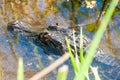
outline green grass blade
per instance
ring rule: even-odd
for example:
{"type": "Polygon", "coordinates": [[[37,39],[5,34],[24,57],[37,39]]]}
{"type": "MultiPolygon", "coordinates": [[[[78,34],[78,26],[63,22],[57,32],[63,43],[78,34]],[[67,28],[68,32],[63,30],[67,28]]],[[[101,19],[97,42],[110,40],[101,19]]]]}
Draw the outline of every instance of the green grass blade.
{"type": "Polygon", "coordinates": [[[98,67],[90,67],[94,75],[95,79],[96,80],[101,80],[98,73],[98,67]]]}
{"type": "Polygon", "coordinates": [[[84,60],[83,53],[83,36],[82,32],[82,28],[81,26],[80,33],[80,58],[81,64],[84,60]]]}
{"type": "Polygon", "coordinates": [[[72,36],[74,44],[74,49],[75,59],[76,65],[79,71],[80,66],[79,68],[80,64],[79,57],[77,53],[77,47],[76,42],[75,31],[73,29],[73,36],[72,36]]]}
{"type": "Polygon", "coordinates": [[[105,32],[106,27],[109,21],[112,16],[114,10],[118,2],[118,0],[112,0],[112,1],[104,17],[103,18],[103,19],[98,30],[95,35],[90,47],[87,52],[86,57],[85,55],[85,59],[82,65],[81,66],[80,70],[79,75],[76,75],[74,79],[75,80],[84,80],[85,79],[84,75],[87,71],[88,70],[91,63],[93,59],[93,57],[99,44],[104,32],[105,32]]]}
{"type": "Polygon", "coordinates": [[[24,80],[24,70],[23,63],[23,59],[21,58],[19,58],[18,63],[18,69],[17,76],[17,80],[24,80]]]}
{"type": "Polygon", "coordinates": [[[66,80],[67,78],[68,70],[68,66],[66,65],[62,66],[58,71],[58,73],[57,80],[66,80]]]}
{"type": "Polygon", "coordinates": [[[72,65],[76,74],[77,74],[78,70],[78,68],[75,61],[74,55],[72,53],[70,45],[67,37],[65,37],[66,43],[68,50],[68,51],[70,55],[70,59],[72,63],[72,65]]]}

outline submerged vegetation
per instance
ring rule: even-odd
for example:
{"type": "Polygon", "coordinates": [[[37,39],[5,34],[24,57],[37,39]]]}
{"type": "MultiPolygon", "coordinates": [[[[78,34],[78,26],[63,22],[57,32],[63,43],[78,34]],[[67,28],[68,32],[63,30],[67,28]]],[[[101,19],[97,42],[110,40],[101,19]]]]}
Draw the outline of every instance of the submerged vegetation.
{"type": "MultiPolygon", "coordinates": [[[[5,24],[15,20],[22,20],[28,23],[34,27],[45,27],[49,25],[52,25],[52,21],[53,19],[53,24],[56,24],[66,27],[61,23],[64,22],[64,21],[69,24],[70,27],[75,29],[79,27],[77,26],[82,26],[82,27],[86,25],[86,30],[90,32],[96,32],[95,36],[92,43],[91,44],[90,49],[88,49],[87,53],[84,58],[83,54],[83,50],[82,48],[83,46],[82,41],[81,39],[80,50],[80,58],[76,55],[72,55],[72,52],[68,41],[66,37],[66,39],[69,53],[70,53],[70,56],[71,62],[73,66],[75,74],[74,80],[84,80],[85,78],[88,80],[89,80],[89,75],[88,77],[89,72],[89,68],[92,61],[97,48],[105,30],[105,29],[109,29],[110,27],[111,26],[107,25],[110,20],[114,23],[113,18],[120,13],[120,1],[116,0],[111,0],[113,1],[107,0],[101,0],[100,4],[103,6],[97,6],[98,2],[95,0],[92,1],[88,0],[60,0],[62,1],[58,0],[24,0],[3,0],[1,1],[0,2],[0,19],[2,26],[5,24]],[[61,19],[61,17],[64,17],[64,19],[61,19]],[[91,20],[89,21],[90,18],[92,21],[91,23],[91,20]],[[100,27],[97,26],[100,25],[100,27]],[[93,15],[90,14],[92,13],[93,15]],[[87,18],[88,20],[86,21],[87,18]],[[117,3],[118,1],[118,5],[117,3]],[[116,9],[115,7],[116,5],[116,9]],[[83,21],[83,25],[82,23],[83,21]]],[[[19,62],[17,80],[23,80],[24,74],[23,63],[21,59],[19,59],[19,62]]],[[[67,71],[65,72],[61,72],[61,68],[58,72],[57,80],[66,80],[68,74],[69,68],[65,66],[66,70],[63,69],[62,71],[67,71]]],[[[0,79],[2,80],[3,72],[5,71],[2,71],[2,65],[0,62],[0,79]]],[[[73,37],[75,53],[77,53],[76,44],[74,38],[74,34],[73,37]]],[[[95,76],[95,80],[100,80],[99,75],[100,74],[96,75],[95,76]]],[[[91,69],[94,75],[95,73],[94,69],[92,66],[91,69]]],[[[11,45],[13,52],[15,52],[14,47],[15,46],[11,45]]],[[[35,51],[37,50],[37,48],[33,46],[35,51]]],[[[69,57],[69,55],[67,55],[67,58],[64,58],[67,60],[69,57]]],[[[111,34],[109,33],[106,35],[108,36],[111,34]]],[[[39,63],[41,63],[41,60],[39,60],[39,63]]],[[[36,53],[35,55],[37,56],[38,54],[36,53]]],[[[80,37],[82,38],[82,34],[80,37]]],[[[111,50],[111,46],[109,46],[110,48],[111,50]]],[[[111,43],[113,42],[108,41],[111,43]]],[[[17,55],[16,55],[17,57],[19,56],[17,55]]],[[[38,58],[40,57],[41,58],[39,55],[38,58]]],[[[33,78],[29,79],[32,80],[32,79],[33,78]]],[[[1,50],[0,53],[1,55],[1,50]]]]}

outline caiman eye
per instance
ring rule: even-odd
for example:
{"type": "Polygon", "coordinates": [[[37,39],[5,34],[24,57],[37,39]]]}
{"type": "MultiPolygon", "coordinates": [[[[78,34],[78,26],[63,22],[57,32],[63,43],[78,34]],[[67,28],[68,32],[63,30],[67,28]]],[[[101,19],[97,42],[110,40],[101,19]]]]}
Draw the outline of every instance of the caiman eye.
{"type": "Polygon", "coordinates": [[[48,32],[44,32],[39,34],[39,38],[43,40],[45,42],[49,41],[51,38],[48,32]]]}
{"type": "Polygon", "coordinates": [[[41,38],[45,38],[50,35],[49,34],[48,32],[42,32],[44,33],[40,33],[39,36],[41,38]]]}
{"type": "Polygon", "coordinates": [[[44,35],[49,35],[49,33],[48,32],[44,32],[44,35]]]}
{"type": "Polygon", "coordinates": [[[57,26],[48,26],[48,28],[47,29],[52,31],[56,31],[57,30],[57,26]]]}

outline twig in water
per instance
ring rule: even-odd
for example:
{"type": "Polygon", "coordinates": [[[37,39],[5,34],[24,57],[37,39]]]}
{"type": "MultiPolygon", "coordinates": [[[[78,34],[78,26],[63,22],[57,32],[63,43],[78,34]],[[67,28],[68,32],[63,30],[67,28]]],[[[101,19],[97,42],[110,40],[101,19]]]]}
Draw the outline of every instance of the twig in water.
{"type": "Polygon", "coordinates": [[[66,53],[58,59],[53,63],[41,71],[39,72],[29,79],[30,80],[38,80],[42,78],[43,77],[56,68],[62,64],[67,60],[69,59],[69,53],[66,53]]]}

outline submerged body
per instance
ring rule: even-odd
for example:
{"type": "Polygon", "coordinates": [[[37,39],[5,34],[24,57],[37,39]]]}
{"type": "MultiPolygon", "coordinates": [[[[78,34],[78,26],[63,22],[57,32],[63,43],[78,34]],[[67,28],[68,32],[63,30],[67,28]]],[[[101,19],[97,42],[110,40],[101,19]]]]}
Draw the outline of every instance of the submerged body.
{"type": "MultiPolygon", "coordinates": [[[[8,24],[8,30],[11,31],[12,33],[17,33],[26,36],[26,37],[30,37],[33,38],[38,44],[40,44],[43,48],[46,54],[47,53],[47,54],[58,54],[58,55],[61,55],[64,54],[65,51],[67,51],[67,47],[66,47],[66,41],[65,41],[65,37],[68,37],[69,40],[69,42],[72,48],[74,48],[74,42],[73,42],[73,31],[75,36],[76,45],[77,49],[79,49],[79,46],[80,46],[80,36],[79,36],[80,33],[79,33],[79,31],[75,31],[75,32],[70,29],[65,29],[65,28],[58,28],[57,26],[51,26],[44,28],[44,30],[41,31],[40,29],[42,29],[42,28],[37,28],[37,27],[33,28],[28,24],[28,27],[27,27],[27,23],[21,22],[20,21],[16,21],[8,24]],[[47,46],[52,49],[48,51],[48,50],[47,50],[48,48],[46,49],[46,46],[47,46]],[[35,30],[37,30],[36,32],[35,30]],[[38,30],[40,30],[39,32],[38,30]],[[37,29],[34,28],[37,28],[37,29]],[[35,30],[32,29],[35,29],[35,30]],[[55,51],[56,50],[56,51],[55,51]]],[[[87,36],[83,35],[83,47],[85,52],[89,45],[89,44],[91,40],[89,38],[87,38],[87,36]]]]}
{"type": "MultiPolygon", "coordinates": [[[[70,45],[74,51],[73,33],[74,32],[70,29],[66,28],[58,28],[57,26],[53,26],[45,27],[44,30],[40,31],[37,30],[42,29],[44,28],[37,27],[33,27],[28,24],[24,22],[19,21],[15,21],[13,22],[8,24],[8,30],[12,32],[12,33],[16,33],[26,36],[33,38],[35,41],[36,42],[41,46],[42,46],[43,49],[45,53],[50,54],[55,54],[60,55],[65,54],[63,53],[67,51],[67,50],[65,38],[67,36],[70,43],[70,45]]],[[[119,61],[115,59],[112,55],[105,53],[100,49],[98,49],[95,55],[95,59],[99,61],[108,65],[113,65],[111,66],[119,65],[119,61]]],[[[83,35],[83,43],[84,53],[87,50],[91,41],[86,35],[83,35]]],[[[75,37],[76,45],[77,49],[79,49],[80,41],[80,35],[79,31],[75,31],[75,37]]]]}
{"type": "MultiPolygon", "coordinates": [[[[70,29],[61,28],[57,28],[57,26],[51,26],[44,28],[44,30],[39,32],[38,30],[41,28],[37,28],[37,31],[33,30],[32,26],[26,26],[29,24],[22,22],[18,21],[14,21],[16,22],[13,22],[9,24],[8,25],[8,30],[13,33],[15,33],[28,37],[32,38],[32,39],[40,45],[43,49],[45,53],[50,54],[55,54],[60,55],[65,54],[63,53],[67,51],[67,49],[65,41],[65,37],[67,36],[69,40],[71,47],[74,48],[74,45],[72,36],[73,31],[70,29]]],[[[115,80],[117,80],[117,77],[118,79],[120,75],[119,73],[117,74],[116,71],[118,71],[120,69],[120,65],[119,61],[117,61],[114,57],[109,54],[107,54],[100,49],[99,48],[95,55],[95,57],[93,63],[95,65],[99,66],[100,70],[99,69],[99,74],[100,72],[102,76],[107,77],[105,76],[109,77],[108,75],[108,74],[113,75],[111,74],[115,75],[116,74],[118,75],[115,78],[115,80]],[[105,71],[107,70],[102,68],[102,71],[101,68],[104,63],[106,65],[111,67],[113,68],[109,69],[111,71],[105,71]],[[98,61],[100,63],[94,63],[94,61],[98,61]]],[[[86,51],[89,46],[89,45],[91,41],[86,35],[83,35],[83,39],[84,51],[86,51]]],[[[80,39],[79,31],[76,31],[75,34],[77,49],[79,49],[80,39]]],[[[111,78],[107,78],[109,79],[111,78]]]]}

